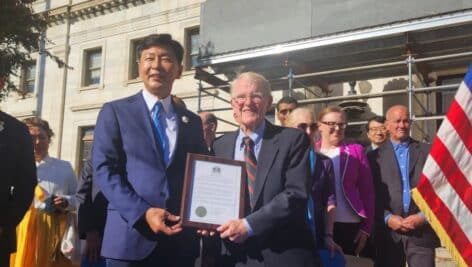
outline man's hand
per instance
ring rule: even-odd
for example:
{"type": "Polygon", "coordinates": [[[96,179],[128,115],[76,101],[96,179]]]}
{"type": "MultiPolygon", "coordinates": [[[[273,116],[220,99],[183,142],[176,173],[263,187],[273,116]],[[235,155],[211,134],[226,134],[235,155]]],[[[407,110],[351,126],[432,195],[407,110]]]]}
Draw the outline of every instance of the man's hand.
{"type": "Polygon", "coordinates": [[[397,232],[404,232],[407,230],[403,227],[402,222],[403,224],[403,219],[401,216],[395,215],[391,215],[387,221],[387,226],[393,230],[397,232]]]}
{"type": "Polygon", "coordinates": [[[354,240],[354,243],[357,243],[357,246],[355,250],[355,255],[359,255],[365,246],[366,242],[368,238],[368,234],[363,231],[359,230],[354,240]]]}
{"type": "Polygon", "coordinates": [[[421,227],[425,224],[425,220],[421,215],[417,214],[413,214],[403,219],[402,223],[402,227],[406,229],[406,231],[412,231],[421,227]]]}
{"type": "Polygon", "coordinates": [[[333,259],[337,250],[341,255],[344,255],[342,247],[341,247],[336,243],[335,242],[331,236],[325,236],[325,238],[324,239],[326,248],[330,251],[330,257],[333,259]]]}
{"type": "Polygon", "coordinates": [[[243,243],[248,237],[248,230],[243,220],[244,219],[238,219],[236,220],[231,220],[223,224],[217,228],[217,230],[220,234],[221,239],[229,238],[230,241],[237,243],[243,243]]]}
{"type": "Polygon", "coordinates": [[[145,219],[152,231],[157,234],[162,232],[167,235],[173,235],[178,233],[182,231],[182,226],[180,222],[180,217],[172,214],[163,209],[159,208],[149,208],[145,214],[145,219]],[[174,223],[178,223],[174,225],[168,225],[174,223]]]}
{"type": "Polygon", "coordinates": [[[54,208],[58,209],[59,210],[65,210],[67,208],[68,204],[68,200],[60,196],[57,196],[53,198],[53,204],[54,208]]]}
{"type": "Polygon", "coordinates": [[[92,231],[94,232],[87,232],[86,235],[85,252],[85,256],[89,262],[93,263],[94,262],[98,262],[99,258],[100,260],[101,239],[100,234],[96,231],[92,231]]]}

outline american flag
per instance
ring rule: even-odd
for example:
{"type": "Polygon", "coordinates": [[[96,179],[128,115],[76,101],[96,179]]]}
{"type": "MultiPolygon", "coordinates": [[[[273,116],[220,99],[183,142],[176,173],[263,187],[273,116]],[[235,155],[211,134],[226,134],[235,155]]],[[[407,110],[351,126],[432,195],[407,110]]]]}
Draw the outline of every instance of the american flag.
{"type": "Polygon", "coordinates": [[[412,195],[415,202],[426,216],[443,243],[450,252],[458,266],[472,266],[472,155],[472,64],[458,90],[446,116],[441,125],[435,138],[429,155],[425,164],[420,182],[414,190],[412,195]]]}

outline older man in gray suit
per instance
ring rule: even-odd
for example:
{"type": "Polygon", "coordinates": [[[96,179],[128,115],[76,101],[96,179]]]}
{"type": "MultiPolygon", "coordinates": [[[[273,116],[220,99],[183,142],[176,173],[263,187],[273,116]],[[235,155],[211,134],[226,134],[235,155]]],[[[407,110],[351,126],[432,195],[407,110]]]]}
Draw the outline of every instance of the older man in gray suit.
{"type": "Polygon", "coordinates": [[[221,225],[217,230],[223,240],[224,245],[218,266],[316,266],[314,250],[314,242],[305,218],[306,204],[309,193],[309,167],[308,163],[309,147],[308,138],[299,130],[274,126],[264,118],[266,111],[271,107],[272,101],[269,83],[264,77],[256,73],[250,72],[240,74],[232,84],[231,101],[234,116],[240,127],[237,131],[226,134],[215,141],[213,146],[216,156],[232,159],[246,161],[248,186],[247,191],[246,217],[239,219],[235,218],[221,225]]]}

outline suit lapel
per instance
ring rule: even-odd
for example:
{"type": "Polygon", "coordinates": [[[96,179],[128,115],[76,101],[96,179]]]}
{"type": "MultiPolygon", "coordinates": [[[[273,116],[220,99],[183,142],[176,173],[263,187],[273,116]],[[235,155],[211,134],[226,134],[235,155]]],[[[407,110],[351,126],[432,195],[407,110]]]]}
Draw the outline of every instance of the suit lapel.
{"type": "Polygon", "coordinates": [[[387,143],[383,145],[379,149],[380,161],[378,162],[381,169],[382,177],[388,178],[389,183],[394,183],[400,190],[402,187],[402,182],[401,175],[395,155],[391,142],[387,142],[387,143]]]}
{"type": "Polygon", "coordinates": [[[409,175],[410,181],[413,174],[413,172],[416,165],[417,159],[418,161],[420,151],[419,151],[418,147],[418,143],[417,143],[412,140],[410,141],[409,150],[409,167],[408,165],[409,171],[409,175]]]}
{"type": "Polygon", "coordinates": [[[348,167],[349,161],[349,150],[346,144],[344,142],[340,147],[340,167],[341,181],[344,182],[344,176],[348,167]]]}
{"type": "MultiPolygon", "coordinates": [[[[184,116],[184,112],[182,108],[179,106],[174,104],[172,100],[172,105],[175,113],[178,127],[177,128],[177,135],[176,142],[173,154],[172,161],[169,165],[172,164],[177,155],[180,151],[180,147],[181,148],[185,147],[185,141],[187,140],[186,135],[188,131],[186,129],[187,125],[189,121],[188,117],[184,116]],[[187,117],[184,120],[183,117],[187,117]]],[[[184,157],[186,156],[185,154],[184,157]]]]}
{"type": "Polygon", "coordinates": [[[134,96],[136,97],[131,98],[130,105],[133,110],[131,114],[141,114],[141,116],[138,116],[136,119],[138,123],[141,127],[140,128],[144,130],[147,134],[148,138],[147,143],[151,144],[152,147],[157,159],[157,163],[160,164],[163,169],[165,169],[165,164],[158,146],[152,123],[151,118],[149,114],[149,111],[142,95],[142,92],[140,92],[134,96]]]}
{"type": "Polygon", "coordinates": [[[236,143],[236,139],[239,133],[239,127],[236,131],[227,133],[222,137],[225,138],[223,143],[222,144],[226,149],[217,149],[214,153],[218,153],[218,157],[220,157],[233,160],[234,158],[235,149],[236,143]]]}
{"type": "Polygon", "coordinates": [[[257,200],[261,192],[267,178],[269,170],[270,170],[278,151],[278,143],[279,141],[277,135],[275,135],[275,131],[270,123],[266,121],[266,128],[264,132],[261,149],[259,155],[257,165],[256,176],[255,193],[254,195],[255,199],[255,203],[257,203],[257,200]]]}

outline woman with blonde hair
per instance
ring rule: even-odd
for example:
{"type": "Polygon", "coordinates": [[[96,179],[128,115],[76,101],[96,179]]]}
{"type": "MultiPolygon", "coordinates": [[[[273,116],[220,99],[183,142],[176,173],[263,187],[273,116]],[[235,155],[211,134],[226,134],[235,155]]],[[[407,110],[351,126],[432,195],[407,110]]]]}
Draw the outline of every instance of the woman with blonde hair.
{"type": "Polygon", "coordinates": [[[346,116],[343,110],[336,106],[330,106],[320,112],[317,123],[321,138],[316,145],[318,150],[332,159],[334,165],[336,196],[336,216],[333,235],[334,241],[343,248],[344,253],[357,256],[361,253],[371,232],[374,218],[374,193],[372,176],[368,161],[364,153],[362,145],[345,142],[346,116]]]}

